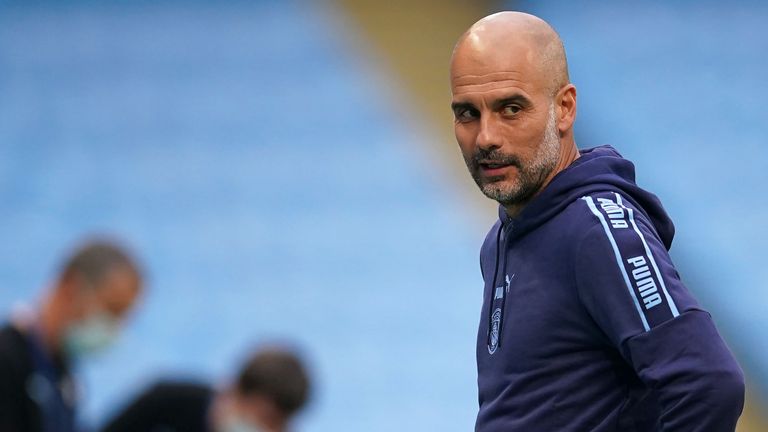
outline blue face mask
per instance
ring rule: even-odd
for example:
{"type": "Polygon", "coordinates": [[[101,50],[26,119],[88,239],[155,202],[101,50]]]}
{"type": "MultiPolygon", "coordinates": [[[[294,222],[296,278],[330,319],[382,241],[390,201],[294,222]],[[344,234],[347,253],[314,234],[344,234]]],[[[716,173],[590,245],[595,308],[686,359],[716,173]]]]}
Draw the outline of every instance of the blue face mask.
{"type": "Polygon", "coordinates": [[[113,343],[119,332],[119,326],[117,320],[108,314],[104,313],[96,313],[79,322],[70,325],[65,332],[64,337],[64,348],[69,356],[76,358],[103,350],[113,343]]]}
{"type": "Polygon", "coordinates": [[[217,428],[216,432],[265,432],[262,428],[258,427],[234,414],[230,414],[228,418],[224,420],[223,424],[217,428]]]}

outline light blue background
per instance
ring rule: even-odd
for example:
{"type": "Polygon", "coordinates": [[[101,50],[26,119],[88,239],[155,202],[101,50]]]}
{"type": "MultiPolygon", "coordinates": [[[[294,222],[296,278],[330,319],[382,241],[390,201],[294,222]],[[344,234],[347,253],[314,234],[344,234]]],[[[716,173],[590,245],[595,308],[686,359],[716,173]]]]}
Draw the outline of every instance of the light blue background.
{"type": "Polygon", "coordinates": [[[300,430],[312,431],[471,430],[476,410],[474,343],[482,286],[478,268],[479,237],[451,186],[434,180],[436,167],[423,150],[426,133],[415,127],[408,106],[382,79],[382,71],[350,26],[330,5],[314,2],[258,2],[217,4],[205,2],[72,2],[35,5],[19,2],[0,8],[0,239],[0,311],[8,312],[16,300],[36,301],[64,252],[85,234],[107,232],[126,240],[143,260],[150,278],[146,295],[118,345],[105,356],[84,365],[84,422],[95,425],[153,378],[170,375],[225,382],[249,348],[262,342],[287,341],[299,347],[311,364],[318,390],[300,430]]]}

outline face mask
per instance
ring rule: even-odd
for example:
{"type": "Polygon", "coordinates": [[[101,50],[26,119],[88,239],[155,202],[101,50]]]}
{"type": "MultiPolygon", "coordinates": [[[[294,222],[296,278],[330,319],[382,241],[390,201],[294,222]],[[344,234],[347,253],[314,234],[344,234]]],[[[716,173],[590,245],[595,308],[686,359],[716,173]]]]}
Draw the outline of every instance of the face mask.
{"type": "Polygon", "coordinates": [[[79,357],[100,351],[109,346],[116,338],[118,334],[118,324],[116,319],[105,313],[99,313],[91,315],[82,321],[70,325],[66,331],[64,337],[64,346],[67,353],[72,357],[79,357]]]}
{"type": "Polygon", "coordinates": [[[263,429],[248,422],[242,419],[235,415],[231,414],[223,423],[217,430],[217,432],[264,432],[263,429]]]}

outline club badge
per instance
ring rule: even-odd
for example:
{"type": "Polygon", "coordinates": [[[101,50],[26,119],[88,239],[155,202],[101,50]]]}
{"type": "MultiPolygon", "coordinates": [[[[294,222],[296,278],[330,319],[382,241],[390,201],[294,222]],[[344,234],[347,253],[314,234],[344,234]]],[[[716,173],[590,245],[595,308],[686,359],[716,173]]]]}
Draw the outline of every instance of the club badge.
{"type": "Polygon", "coordinates": [[[499,340],[499,336],[501,317],[501,308],[496,308],[492,316],[490,339],[488,350],[489,354],[494,354],[498,347],[499,340]]]}

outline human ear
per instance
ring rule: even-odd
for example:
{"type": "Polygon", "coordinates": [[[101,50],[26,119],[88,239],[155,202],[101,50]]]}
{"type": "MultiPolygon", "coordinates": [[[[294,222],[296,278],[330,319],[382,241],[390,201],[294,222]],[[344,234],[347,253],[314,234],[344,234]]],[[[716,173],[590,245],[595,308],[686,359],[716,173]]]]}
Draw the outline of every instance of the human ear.
{"type": "Polygon", "coordinates": [[[558,108],[558,128],[561,134],[565,133],[571,129],[575,120],[577,108],[576,89],[574,85],[569,83],[561,89],[556,96],[556,104],[558,108]]]}

